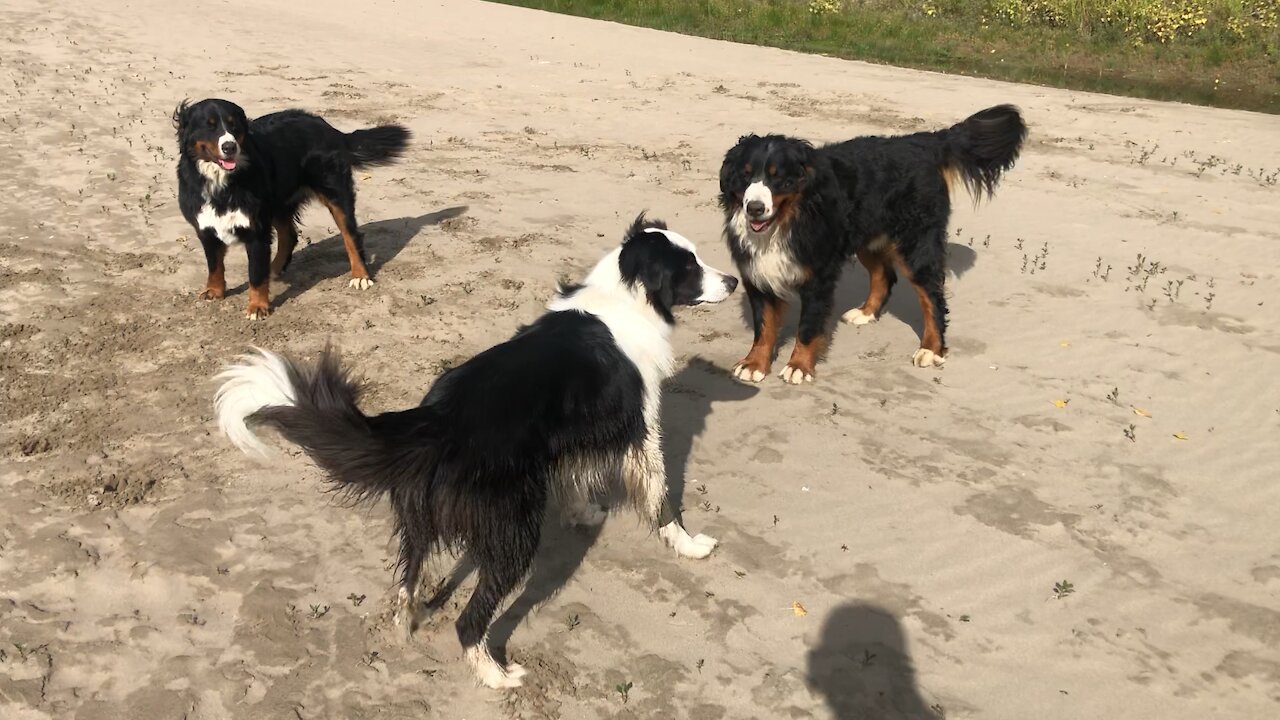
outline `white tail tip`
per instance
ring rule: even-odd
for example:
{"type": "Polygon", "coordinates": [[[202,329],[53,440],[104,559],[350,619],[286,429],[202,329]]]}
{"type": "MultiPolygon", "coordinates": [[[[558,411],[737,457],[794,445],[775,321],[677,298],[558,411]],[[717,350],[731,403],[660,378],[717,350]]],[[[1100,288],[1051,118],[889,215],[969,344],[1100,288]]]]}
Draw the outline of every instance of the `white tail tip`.
{"type": "Polygon", "coordinates": [[[282,356],[255,347],[253,353],[240,356],[238,363],[226,365],[213,379],[222,382],[214,396],[215,412],[219,427],[234,445],[246,453],[266,457],[270,450],[246,424],[246,419],[263,408],[273,406],[296,406],[296,394],[289,375],[289,361],[282,356]]]}

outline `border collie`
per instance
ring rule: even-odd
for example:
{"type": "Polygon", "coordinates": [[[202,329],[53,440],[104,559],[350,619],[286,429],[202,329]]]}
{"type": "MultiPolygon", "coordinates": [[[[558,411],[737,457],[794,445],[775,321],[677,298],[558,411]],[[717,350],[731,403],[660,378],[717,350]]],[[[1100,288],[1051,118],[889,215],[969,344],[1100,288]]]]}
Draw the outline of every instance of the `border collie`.
{"type": "Polygon", "coordinates": [[[812,381],[817,360],[825,348],[835,289],[846,261],[855,255],[871,275],[869,295],[861,307],[846,312],[841,320],[860,326],[877,320],[899,273],[912,284],[923,310],[924,328],[920,346],[911,359],[917,368],[944,364],[947,352],[944,284],[951,189],[962,182],[976,201],[992,194],[1001,176],[1015,164],[1027,131],[1018,110],[1009,104],[986,109],[945,130],[892,137],[862,137],[816,148],[804,140],[778,135],[744,136],[724,157],[720,178],[725,238],[742,277],[752,312],[755,343],[733,370],[738,379],[758,383],[769,373],[786,302],[798,296],[801,306],[795,349],[779,376],[792,385],[812,381]]]}
{"type": "Polygon", "coordinates": [[[229,246],[242,242],[248,256],[249,300],[246,317],[263,320],[269,313],[269,273],[279,278],[289,263],[298,239],[297,221],[301,207],[314,197],[328,208],[342,236],[351,267],[350,286],[362,290],[372,286],[356,217],[353,169],[391,163],[403,153],[411,136],[407,129],[395,124],[343,133],[319,117],[297,109],[274,113],[249,121],[243,109],[227,100],[208,99],[192,104],[184,100],[172,114],[179,142],[179,208],[199,237],[208,265],[208,278],[202,299],[223,299],[226,291],[224,256],[229,246]],[[279,242],[274,260],[270,257],[273,228],[279,242]]]}
{"type": "Polygon", "coordinates": [[[399,540],[399,591],[396,620],[410,634],[416,625],[416,596],[423,559],[436,547],[464,548],[478,567],[478,585],[456,623],[459,640],[481,683],[493,688],[519,687],[525,669],[494,660],[487,643],[488,626],[506,596],[525,578],[534,559],[549,498],[556,495],[574,523],[599,524],[606,515],[589,497],[620,477],[631,503],[681,557],[704,558],[717,546],[713,537],[688,534],[668,500],[659,426],[661,383],[673,370],[672,333],[675,307],[724,301],[734,290],[738,279],[702,264],[688,239],[641,215],[627,231],[621,246],[603,258],[581,284],[561,287],[544,315],[509,339],[440,376],[416,408],[369,416],[359,410],[357,385],[328,349],[310,366],[261,350],[222,370],[215,402],[219,426],[245,453],[267,451],[249,425],[270,425],[307,452],[328,474],[334,486],[359,498],[389,496],[399,540]]]}

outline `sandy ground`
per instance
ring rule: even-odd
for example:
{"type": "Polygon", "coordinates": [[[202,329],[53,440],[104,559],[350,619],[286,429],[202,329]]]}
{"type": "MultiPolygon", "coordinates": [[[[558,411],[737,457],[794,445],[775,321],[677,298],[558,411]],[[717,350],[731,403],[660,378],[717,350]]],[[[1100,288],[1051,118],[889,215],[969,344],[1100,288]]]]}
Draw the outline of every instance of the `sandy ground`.
{"type": "MultiPolygon", "coordinates": [[[[4,2],[0,10],[0,314],[0,716],[7,718],[863,718],[1265,718],[1280,711],[1280,393],[1277,386],[1280,128],[1277,118],[881,68],[475,3],[345,2],[4,2]],[[552,528],[530,586],[498,623],[494,639],[532,671],[527,687],[505,694],[476,688],[453,636],[456,600],[404,645],[388,625],[392,561],[387,506],[349,510],[322,493],[319,472],[292,450],[263,466],[237,454],[211,425],[211,373],[251,343],[308,357],[333,338],[370,384],[369,410],[414,404],[437,374],[536,317],[558,277],[578,275],[616,242],[626,221],[646,207],[698,242],[711,263],[729,268],[714,201],[721,154],[745,131],[785,131],[823,140],[945,126],[996,102],[1019,103],[1033,128],[1024,156],[989,206],[960,203],[952,223],[952,358],[943,372],[910,368],[921,320],[912,293],[898,292],[878,325],[840,328],[815,385],[744,387],[726,374],[750,343],[740,302],[684,312],[676,343],[682,361],[663,408],[670,477],[690,527],[724,543],[708,562],[679,561],[624,512],[595,534],[552,528]],[[406,162],[360,176],[360,207],[378,284],[368,293],[347,289],[345,257],[326,212],[313,208],[288,281],[274,286],[274,317],[256,325],[244,321],[244,257],[231,254],[227,302],[197,302],[204,259],[176,207],[171,110],[181,97],[233,98],[255,115],[293,105],[319,111],[346,131],[394,118],[418,134],[406,162]]],[[[840,311],[860,303],[867,276],[853,269],[839,292],[840,311]]]]}

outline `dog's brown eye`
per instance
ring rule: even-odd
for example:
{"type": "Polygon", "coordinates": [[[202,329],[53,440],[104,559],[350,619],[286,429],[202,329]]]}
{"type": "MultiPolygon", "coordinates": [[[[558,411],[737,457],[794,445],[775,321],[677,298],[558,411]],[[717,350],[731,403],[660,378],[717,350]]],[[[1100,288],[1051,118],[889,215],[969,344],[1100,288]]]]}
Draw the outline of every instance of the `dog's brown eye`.
{"type": "Polygon", "coordinates": [[[215,118],[211,117],[210,117],[207,124],[211,128],[216,127],[217,122],[215,118]]]}

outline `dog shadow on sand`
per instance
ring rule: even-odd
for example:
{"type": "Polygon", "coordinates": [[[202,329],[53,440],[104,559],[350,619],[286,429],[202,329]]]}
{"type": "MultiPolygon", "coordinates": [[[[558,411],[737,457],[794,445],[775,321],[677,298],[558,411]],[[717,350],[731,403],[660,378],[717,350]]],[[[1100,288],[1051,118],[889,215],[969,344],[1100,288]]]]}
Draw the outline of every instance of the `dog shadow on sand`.
{"type": "MultiPolygon", "coordinates": [[[[828,330],[838,336],[841,330],[848,327],[839,321],[842,314],[863,304],[869,291],[869,275],[859,263],[849,261],[836,288],[828,330]]],[[[922,336],[924,327],[923,315],[914,290],[900,275],[880,316],[880,323],[892,318],[909,325],[918,337],[922,336]]],[[[948,242],[947,287],[975,266],[978,255],[973,248],[958,243],[948,242]]],[[[789,344],[796,334],[800,305],[797,299],[789,302],[776,351],[784,361],[790,354],[789,344]]],[[[741,297],[741,314],[745,328],[752,328],[752,314],[744,292],[741,297]]],[[[751,337],[747,334],[743,348],[749,347],[751,337]]]]}
{"type": "Polygon", "coordinates": [[[897,618],[886,609],[868,604],[852,602],[836,607],[826,619],[816,646],[809,651],[807,659],[806,683],[812,692],[822,697],[836,720],[879,718],[887,720],[941,720],[945,711],[940,705],[930,703],[924,699],[917,685],[916,673],[907,648],[905,634],[897,618]]]}
{"type": "MultiPolygon", "coordinates": [[[[695,357],[665,383],[662,410],[663,445],[670,502],[678,508],[683,497],[687,466],[695,439],[703,433],[715,405],[746,400],[758,392],[758,388],[740,383],[704,359],[695,357]]],[[[529,577],[521,593],[492,624],[489,637],[495,657],[504,656],[507,642],[520,623],[536,608],[552,598],[567,584],[599,537],[603,527],[567,527],[561,521],[559,507],[550,507],[544,526],[540,546],[529,577]]],[[[440,584],[434,595],[426,604],[428,611],[438,610],[475,567],[464,557],[440,584]]],[[[648,538],[636,538],[645,553],[670,553],[654,531],[648,538]]],[[[611,502],[613,513],[630,513],[624,503],[611,502]]],[[[690,528],[695,535],[700,528],[690,528]]],[[[642,524],[635,531],[643,532],[642,524]]]]}
{"type": "MultiPolygon", "coordinates": [[[[299,244],[282,279],[271,279],[274,286],[284,285],[284,290],[271,298],[271,308],[275,310],[326,280],[349,276],[350,266],[341,235],[336,234],[323,240],[307,245],[299,244]]],[[[368,268],[376,283],[378,273],[385,264],[397,256],[412,239],[425,227],[439,224],[448,219],[465,214],[467,206],[456,206],[418,216],[375,221],[361,225],[368,268]]],[[[247,289],[247,283],[236,289],[237,293],[247,289]]]]}

